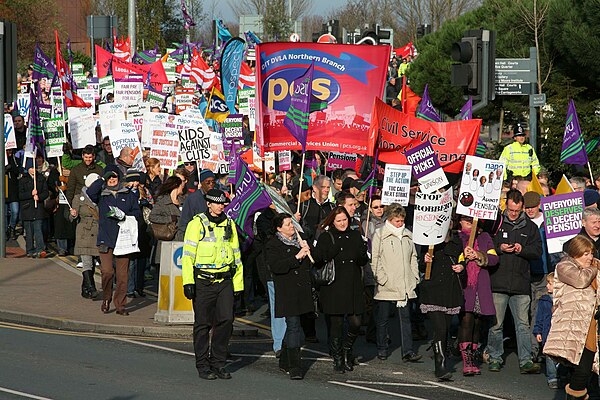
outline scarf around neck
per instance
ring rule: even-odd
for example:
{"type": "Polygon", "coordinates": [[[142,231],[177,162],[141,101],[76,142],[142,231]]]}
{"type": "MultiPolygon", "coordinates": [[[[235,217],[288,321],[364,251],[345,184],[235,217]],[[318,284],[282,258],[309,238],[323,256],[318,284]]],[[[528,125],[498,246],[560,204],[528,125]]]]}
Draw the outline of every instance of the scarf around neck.
{"type": "Polygon", "coordinates": [[[404,225],[399,228],[397,228],[388,221],[386,219],[385,225],[387,228],[391,233],[393,235],[400,239],[402,238],[404,233],[405,227],[405,225],[404,225]]]}
{"type": "Polygon", "coordinates": [[[296,236],[295,236],[291,239],[287,237],[280,232],[276,232],[276,234],[277,238],[285,244],[285,245],[292,246],[299,248],[301,247],[299,242],[296,236]]]}

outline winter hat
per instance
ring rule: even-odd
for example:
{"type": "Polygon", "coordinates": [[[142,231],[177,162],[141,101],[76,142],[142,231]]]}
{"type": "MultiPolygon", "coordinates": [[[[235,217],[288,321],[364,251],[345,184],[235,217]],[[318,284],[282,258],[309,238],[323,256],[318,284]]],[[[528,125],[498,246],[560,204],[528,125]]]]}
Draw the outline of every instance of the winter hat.
{"type": "Polygon", "coordinates": [[[117,165],[113,164],[108,164],[104,169],[104,174],[106,174],[108,172],[112,172],[116,173],[119,180],[122,178],[122,174],[121,171],[117,165]]]}
{"type": "Polygon", "coordinates": [[[229,202],[229,200],[226,196],[224,192],[218,189],[210,189],[204,196],[206,200],[208,203],[225,204],[229,202]]]}
{"type": "Polygon", "coordinates": [[[137,169],[133,168],[128,168],[130,169],[127,169],[126,177],[126,182],[139,182],[140,180],[140,173],[137,169]]]}
{"type": "Polygon", "coordinates": [[[92,183],[99,179],[99,175],[96,173],[92,173],[88,175],[85,180],[85,185],[86,187],[90,187],[92,183]]]}
{"type": "Polygon", "coordinates": [[[600,199],[600,195],[596,190],[590,189],[585,189],[584,194],[584,199],[585,207],[588,207],[592,205],[597,203],[600,199]]]}
{"type": "Polygon", "coordinates": [[[342,185],[342,191],[347,190],[348,190],[352,187],[355,180],[356,179],[354,179],[350,177],[347,177],[343,180],[342,185]]]}
{"type": "MultiPolygon", "coordinates": [[[[302,187],[300,191],[302,193],[308,191],[312,189],[307,183],[305,179],[303,179],[302,182],[302,187]]],[[[299,193],[299,182],[295,184],[292,189],[292,196],[295,198],[299,193]]]]}
{"type": "Polygon", "coordinates": [[[207,179],[210,178],[211,178],[215,179],[215,175],[211,170],[207,169],[203,169],[200,173],[199,178],[200,182],[202,182],[207,179]]]}
{"type": "Polygon", "coordinates": [[[531,191],[529,191],[524,194],[524,207],[527,208],[531,208],[539,206],[541,201],[541,197],[539,193],[531,191]]]}

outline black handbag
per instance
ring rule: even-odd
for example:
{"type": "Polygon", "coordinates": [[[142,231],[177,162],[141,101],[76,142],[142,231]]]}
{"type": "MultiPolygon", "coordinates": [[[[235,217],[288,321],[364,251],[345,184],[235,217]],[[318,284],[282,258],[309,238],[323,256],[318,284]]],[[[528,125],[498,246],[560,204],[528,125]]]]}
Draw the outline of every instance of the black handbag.
{"type": "MultiPolygon", "coordinates": [[[[312,275],[313,284],[318,287],[319,286],[325,286],[329,285],[333,283],[335,279],[335,264],[334,259],[331,259],[322,266],[318,267],[314,267],[311,269],[312,275]]],[[[328,233],[332,240],[332,244],[334,244],[334,238],[330,231],[328,233]]]]}

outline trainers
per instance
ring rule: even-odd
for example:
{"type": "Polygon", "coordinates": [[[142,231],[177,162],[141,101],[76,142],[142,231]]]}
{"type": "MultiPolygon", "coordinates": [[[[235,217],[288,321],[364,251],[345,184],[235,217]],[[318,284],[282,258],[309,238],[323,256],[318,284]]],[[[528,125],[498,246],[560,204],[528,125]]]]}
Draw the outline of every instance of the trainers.
{"type": "Polygon", "coordinates": [[[532,361],[527,361],[524,365],[520,366],[520,373],[523,374],[539,374],[540,372],[540,365],[538,364],[533,363],[532,361]]]}
{"type": "Polygon", "coordinates": [[[497,361],[494,361],[490,360],[488,366],[488,370],[491,372],[499,372],[501,369],[501,363],[497,361]]]}
{"type": "Polygon", "coordinates": [[[415,362],[419,361],[422,357],[422,356],[416,353],[412,352],[410,352],[402,357],[402,360],[406,362],[415,362]]]}
{"type": "Polygon", "coordinates": [[[558,384],[557,380],[551,380],[549,381],[548,382],[548,387],[551,389],[558,389],[558,384]]]}

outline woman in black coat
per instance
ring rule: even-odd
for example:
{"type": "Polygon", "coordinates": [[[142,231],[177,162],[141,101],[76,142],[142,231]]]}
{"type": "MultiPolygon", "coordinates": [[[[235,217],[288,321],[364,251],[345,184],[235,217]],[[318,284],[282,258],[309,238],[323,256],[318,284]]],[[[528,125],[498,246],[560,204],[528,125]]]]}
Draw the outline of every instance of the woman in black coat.
{"type": "Polygon", "coordinates": [[[421,309],[422,313],[427,313],[432,324],[434,332],[432,346],[434,352],[435,376],[441,380],[449,380],[451,375],[446,366],[445,350],[447,349],[447,338],[453,315],[457,315],[464,303],[462,288],[462,280],[466,278],[463,266],[458,263],[459,258],[463,251],[463,245],[456,232],[451,232],[443,243],[435,245],[432,259],[428,254],[426,248],[422,249],[424,255],[419,267],[421,272],[425,273],[427,261],[432,261],[430,279],[421,281],[419,285],[421,309]]]}
{"type": "Polygon", "coordinates": [[[313,304],[311,291],[310,264],[309,258],[310,248],[304,240],[299,240],[289,214],[276,214],[273,220],[273,227],[276,235],[268,241],[265,247],[265,253],[266,261],[273,275],[275,290],[275,317],[285,317],[287,326],[280,361],[280,368],[290,372],[290,379],[303,379],[301,365],[300,350],[301,344],[301,330],[300,315],[313,310],[313,304]]]}
{"type": "Polygon", "coordinates": [[[334,370],[340,373],[353,370],[355,359],[352,353],[354,343],[359,333],[361,321],[361,316],[365,309],[363,282],[361,265],[368,263],[367,246],[359,232],[349,228],[350,216],[343,206],[337,206],[322,223],[321,227],[324,231],[319,237],[315,251],[315,259],[318,265],[333,259],[335,264],[335,280],[330,285],[321,287],[319,295],[322,311],[330,317],[330,352],[334,360],[334,370]],[[348,320],[348,334],[343,338],[344,315],[348,320]]]}
{"type": "Polygon", "coordinates": [[[45,246],[42,228],[43,220],[48,216],[44,206],[44,202],[49,194],[47,183],[44,176],[33,168],[30,168],[19,180],[19,193],[21,216],[24,225],[26,244],[26,253],[28,257],[41,258],[46,257],[45,246]],[[36,182],[35,189],[34,186],[34,175],[36,182]]]}

